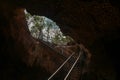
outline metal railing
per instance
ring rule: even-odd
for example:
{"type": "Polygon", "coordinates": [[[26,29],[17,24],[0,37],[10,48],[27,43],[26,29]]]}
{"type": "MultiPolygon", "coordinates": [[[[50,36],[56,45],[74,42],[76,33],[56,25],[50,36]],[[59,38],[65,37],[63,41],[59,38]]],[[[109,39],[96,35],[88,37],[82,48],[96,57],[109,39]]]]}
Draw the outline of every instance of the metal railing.
{"type": "MultiPolygon", "coordinates": [[[[74,59],[73,59],[73,55],[76,53],[74,51],[68,58],[67,57],[63,55],[64,54],[57,51],[51,46],[44,41],[41,40],[41,42],[53,50],[61,55],[67,58],[53,74],[47,79],[50,80],[58,73],[56,72],[59,72],[65,64],[69,61],[71,62],[72,61],[73,63],[73,64],[70,69],[67,73],[67,74],[64,78],[64,80],[68,80],[67,79],[69,76],[71,72],[74,68],[81,56],[82,52],[82,51],[81,49],[79,53],[78,54],[78,58],[77,56],[76,60],[74,59]],[[73,61],[74,60],[75,60],[75,61],[73,61]]],[[[62,52],[63,52],[63,51],[62,50],[62,52]]]]}
{"type": "MultiPolygon", "coordinates": [[[[69,60],[70,60],[75,53],[72,53],[63,63],[62,65],[61,63],[61,66],[47,79],[50,80],[55,76],[57,72],[59,72],[62,68],[68,61],[69,60]]],[[[82,52],[83,51],[79,52],[77,59],[75,60],[72,66],[68,72],[64,79],[65,80],[67,79],[71,72],[74,68],[80,58],[80,57],[82,53],[82,52]]]]}

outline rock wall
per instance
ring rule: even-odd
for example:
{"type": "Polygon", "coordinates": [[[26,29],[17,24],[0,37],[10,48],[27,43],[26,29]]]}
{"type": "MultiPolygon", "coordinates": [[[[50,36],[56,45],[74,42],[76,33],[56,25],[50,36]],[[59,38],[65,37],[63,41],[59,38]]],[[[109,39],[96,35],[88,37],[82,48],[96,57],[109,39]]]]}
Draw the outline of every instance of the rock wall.
{"type": "MultiPolygon", "coordinates": [[[[100,78],[101,77],[108,80],[112,80],[119,79],[118,74],[120,70],[119,71],[120,64],[118,63],[119,59],[118,54],[119,56],[119,49],[120,41],[119,43],[120,38],[119,34],[120,28],[120,23],[119,5],[115,5],[116,1],[112,2],[112,0],[84,0],[52,0],[25,0],[27,1],[21,0],[20,2],[16,0],[1,0],[0,3],[0,37],[1,35],[0,42],[0,64],[2,64],[1,69],[2,70],[0,73],[2,80],[15,79],[19,79],[16,77],[16,78],[13,76],[17,76],[22,73],[25,71],[16,74],[14,72],[16,68],[21,71],[20,67],[22,65],[23,68],[29,70],[25,73],[29,76],[33,74],[28,74],[29,71],[30,71],[37,74],[38,73],[34,71],[32,66],[32,71],[30,67],[32,65],[33,65],[35,60],[38,55],[38,53],[34,53],[37,42],[31,37],[29,32],[27,28],[27,24],[25,20],[24,10],[25,8],[32,14],[43,15],[54,20],[58,25],[60,25],[61,30],[67,35],[69,35],[75,39],[78,43],[81,43],[85,45],[89,50],[92,54],[92,56],[90,68],[90,74],[86,76],[88,76],[88,80],[96,80],[100,78]],[[13,74],[9,75],[10,73],[14,73],[13,74]],[[28,65],[29,69],[28,68],[26,65],[28,65]],[[8,75],[8,77],[5,76],[8,75]]],[[[49,50],[44,52],[48,52],[52,53],[52,51],[48,49],[49,50]]],[[[38,43],[41,44],[42,46],[42,43],[38,43]]],[[[36,76],[32,77],[35,78],[36,76]]],[[[40,72],[42,72],[41,69],[40,72]]],[[[46,72],[47,74],[47,69],[46,72]]]]}
{"type": "Polygon", "coordinates": [[[119,61],[119,56],[118,58],[119,52],[119,42],[120,38],[119,34],[120,28],[120,24],[119,5],[114,5],[118,3],[116,1],[108,0],[84,0],[63,0],[56,2],[53,0],[49,2],[49,0],[48,1],[48,3],[44,1],[41,1],[41,4],[43,5],[39,5],[39,1],[35,0],[37,1],[33,1],[31,5],[35,6],[31,8],[27,7],[29,6],[29,3],[26,8],[29,12],[33,14],[43,15],[47,17],[52,19],[57,22],[64,34],[69,35],[73,38],[79,43],[82,43],[91,51],[92,55],[91,68],[92,72],[96,72],[94,74],[98,75],[99,76],[101,75],[105,77],[106,79],[111,80],[113,79],[114,80],[119,71],[119,69],[118,67],[120,66],[117,62],[119,61]],[[42,8],[42,9],[40,8],[41,6],[42,8]],[[50,7],[49,8],[49,9],[46,8],[50,7]],[[114,58],[113,56],[114,54],[114,58]]]}
{"type": "Polygon", "coordinates": [[[0,3],[0,12],[1,10],[0,17],[0,55],[0,80],[31,80],[29,79],[36,80],[40,80],[38,79],[44,80],[50,76],[56,69],[56,64],[54,63],[58,59],[61,63],[64,58],[63,59],[52,50],[47,46],[46,47],[43,43],[36,40],[30,35],[25,17],[24,10],[24,8],[16,6],[11,3],[8,3],[4,1],[0,3]],[[52,57],[52,61],[51,59],[52,57]],[[53,60],[54,58],[54,61],[53,60]]]}

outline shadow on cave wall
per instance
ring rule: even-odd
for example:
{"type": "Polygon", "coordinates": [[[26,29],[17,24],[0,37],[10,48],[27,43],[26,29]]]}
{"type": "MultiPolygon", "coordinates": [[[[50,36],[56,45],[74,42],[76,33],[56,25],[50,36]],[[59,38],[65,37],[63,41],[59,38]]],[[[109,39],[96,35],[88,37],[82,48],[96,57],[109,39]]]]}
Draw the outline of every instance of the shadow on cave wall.
{"type": "Polygon", "coordinates": [[[120,55],[119,57],[120,53],[120,38],[110,41],[105,41],[103,42],[107,53],[108,53],[109,58],[111,59],[112,63],[114,66],[115,70],[117,74],[117,80],[119,80],[120,79],[119,74],[120,76],[119,72],[120,74],[120,61],[119,63],[120,59],[120,55]]]}
{"type": "MultiPolygon", "coordinates": [[[[101,61],[103,61],[103,65],[106,65],[106,61],[107,63],[111,62],[114,69],[116,73],[115,72],[116,76],[115,80],[119,80],[120,79],[119,75],[120,76],[119,72],[120,74],[120,61],[119,63],[120,59],[120,55],[119,57],[120,53],[120,34],[119,30],[120,32],[119,28],[115,33],[114,30],[112,34],[108,34],[107,36],[104,36],[94,42],[94,47],[94,49],[92,48],[96,53],[97,51],[97,49],[99,48],[101,50],[99,51],[102,51],[97,53],[102,53],[102,55],[101,56],[97,56],[101,58],[101,61]],[[97,46],[98,48],[96,48],[95,47],[97,46]],[[105,55],[105,60],[104,58],[105,55]]],[[[108,68],[110,67],[109,65],[108,68]]]]}
{"type": "MultiPolygon", "coordinates": [[[[23,79],[28,80],[35,80],[39,79],[39,72],[42,73],[47,73],[47,71],[43,70],[45,71],[40,70],[43,68],[38,69],[36,66],[34,66],[31,68],[32,67],[27,67],[25,63],[24,63],[20,60],[19,55],[15,54],[17,53],[19,54],[22,53],[26,53],[28,52],[24,52],[23,46],[25,45],[20,44],[19,46],[19,43],[15,41],[15,39],[8,34],[9,32],[9,27],[8,29],[9,25],[8,26],[9,22],[6,18],[6,16],[2,16],[1,12],[0,15],[1,13],[0,18],[0,38],[1,36],[0,41],[0,70],[1,70],[0,73],[0,78],[1,78],[0,80],[7,80],[9,79],[14,80],[18,79],[16,80],[23,80],[20,77],[22,76],[23,79]],[[10,54],[13,53],[12,55],[10,54]],[[16,57],[17,56],[19,57],[16,57]],[[30,74],[31,73],[33,74],[30,74]],[[14,77],[15,76],[17,77],[14,77]]],[[[105,36],[99,40],[95,43],[99,49],[99,44],[103,46],[104,46],[104,49],[107,53],[106,54],[112,62],[113,65],[115,70],[116,70],[117,74],[117,80],[119,80],[120,65],[119,61],[120,61],[119,55],[119,51],[120,41],[119,30],[118,33],[115,35],[113,35],[107,38],[106,36],[105,36]],[[114,36],[116,36],[117,35],[116,39],[114,36]]],[[[118,2],[113,1],[115,2],[110,2],[114,4],[112,5],[118,4],[118,2]]],[[[120,7],[117,5],[116,5],[116,7],[120,7]]],[[[7,14],[7,9],[5,10],[6,12],[7,14]]],[[[95,45],[92,47],[95,48],[95,45]]],[[[8,7],[11,6],[10,4],[8,7]]],[[[18,32],[16,31],[15,31],[16,33],[18,32]]],[[[85,0],[88,1],[90,0],[85,0]]],[[[109,0],[111,1],[113,0],[109,0]]],[[[19,29],[21,29],[20,27],[19,29]]],[[[25,36],[27,36],[26,34],[25,36]]],[[[28,39],[30,39],[29,37],[28,39]]],[[[99,57],[98,55],[97,57],[99,57]]]]}

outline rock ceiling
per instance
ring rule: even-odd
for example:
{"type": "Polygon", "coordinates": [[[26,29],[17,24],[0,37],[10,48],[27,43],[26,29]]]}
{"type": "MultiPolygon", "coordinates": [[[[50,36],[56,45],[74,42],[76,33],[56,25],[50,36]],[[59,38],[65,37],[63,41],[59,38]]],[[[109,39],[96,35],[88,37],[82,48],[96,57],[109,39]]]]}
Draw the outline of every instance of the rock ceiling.
{"type": "MultiPolygon", "coordinates": [[[[116,70],[119,71],[118,66],[120,66],[120,65],[116,63],[119,59],[117,52],[119,48],[118,47],[120,43],[119,41],[120,39],[120,16],[119,5],[115,6],[116,2],[114,2],[107,0],[101,0],[103,1],[95,0],[90,1],[88,0],[58,0],[28,0],[30,1],[26,0],[27,1],[22,0],[19,2],[16,0],[1,0],[0,3],[0,37],[1,35],[0,42],[0,64],[2,64],[1,69],[2,70],[0,74],[4,75],[4,76],[8,74],[8,72],[13,73],[13,75],[12,75],[13,78],[14,73],[14,68],[9,65],[14,63],[14,67],[17,67],[21,65],[21,61],[25,62],[28,66],[32,65],[36,58],[38,54],[33,53],[36,51],[34,49],[38,43],[31,37],[29,32],[27,28],[27,24],[25,19],[24,10],[25,8],[32,14],[42,15],[47,17],[55,21],[60,27],[63,33],[67,35],[69,35],[73,38],[79,43],[84,44],[90,51],[92,55],[91,64],[91,71],[95,73],[96,74],[101,75],[109,80],[114,80],[115,77],[117,73],[116,70]],[[9,68],[4,68],[5,66],[9,66],[9,68]],[[113,51],[114,53],[115,51],[114,56],[113,55],[113,51]],[[16,64],[19,63],[18,65],[16,64]],[[4,74],[2,73],[5,72],[4,74]]],[[[41,47],[40,53],[41,51],[41,53],[45,51],[45,53],[49,52],[51,53],[53,52],[48,49],[48,51],[47,51],[41,47]]],[[[40,45],[44,47],[44,44],[40,43],[40,45]]],[[[4,77],[5,78],[1,80],[8,80],[8,79],[4,77]]],[[[10,79],[14,79],[9,75],[10,79]]]]}

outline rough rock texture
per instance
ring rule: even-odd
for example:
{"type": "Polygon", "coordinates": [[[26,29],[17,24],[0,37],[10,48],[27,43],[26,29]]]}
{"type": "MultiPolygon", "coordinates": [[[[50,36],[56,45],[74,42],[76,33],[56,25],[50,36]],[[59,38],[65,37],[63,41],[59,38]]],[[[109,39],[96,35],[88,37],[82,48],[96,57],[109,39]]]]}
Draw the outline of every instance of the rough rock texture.
{"type": "MultiPolygon", "coordinates": [[[[118,54],[119,54],[120,36],[120,15],[119,6],[116,1],[108,0],[28,0],[22,0],[19,2],[16,0],[1,0],[0,3],[0,57],[0,80],[29,80],[31,79],[36,80],[41,78],[43,77],[38,75],[45,71],[49,76],[49,72],[51,71],[47,70],[49,63],[48,65],[44,65],[44,64],[40,66],[41,68],[36,67],[34,62],[37,62],[36,59],[39,54],[35,52],[36,46],[38,43],[31,37],[29,32],[27,28],[27,25],[25,20],[24,9],[25,8],[32,14],[43,15],[54,20],[54,21],[59,24],[61,29],[67,36],[67,34],[74,38],[78,43],[82,43],[89,49],[92,54],[92,56],[90,68],[90,73],[82,76],[86,76],[82,79],[88,80],[98,80],[102,78],[102,80],[115,80],[115,79],[119,80],[119,76],[118,76],[120,64],[119,63],[119,58],[118,54]],[[30,76],[33,75],[34,73],[34,76],[30,76]],[[87,79],[86,78],[87,75],[87,79]]],[[[44,44],[40,43],[39,43],[41,47],[42,46],[39,52],[41,54],[45,51],[46,54],[48,52],[52,54],[55,52],[51,50],[47,47],[43,48],[44,44]]]]}
{"type": "Polygon", "coordinates": [[[44,15],[56,21],[61,28],[64,33],[69,35],[75,39],[78,43],[82,43],[90,50],[92,54],[91,69],[91,70],[96,73],[92,73],[95,74],[99,76],[102,76],[109,80],[115,79],[117,73],[115,72],[119,72],[119,71],[118,67],[120,66],[117,62],[119,61],[118,55],[119,49],[120,32],[119,34],[120,28],[120,18],[118,5],[117,7],[114,2],[113,4],[112,1],[104,0],[100,1],[101,0],[95,0],[91,1],[87,0],[70,0],[58,1],[58,3],[53,1],[47,3],[41,2],[41,3],[45,5],[38,5],[39,3],[39,1],[35,0],[37,1],[33,1],[31,5],[35,6],[31,8],[27,7],[27,10],[31,13],[33,14],[44,15]],[[42,7],[43,7],[43,9],[39,8],[42,7]],[[54,4],[54,5],[51,4],[55,3],[54,4]],[[49,9],[46,8],[50,7],[49,8],[49,9]],[[48,6],[43,6],[46,5],[48,6]]]}

